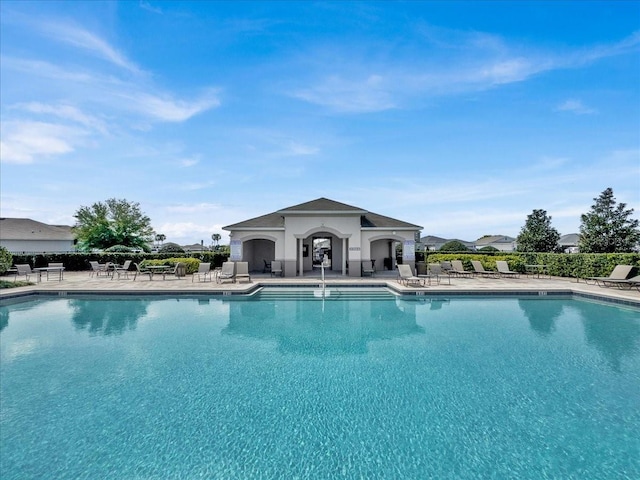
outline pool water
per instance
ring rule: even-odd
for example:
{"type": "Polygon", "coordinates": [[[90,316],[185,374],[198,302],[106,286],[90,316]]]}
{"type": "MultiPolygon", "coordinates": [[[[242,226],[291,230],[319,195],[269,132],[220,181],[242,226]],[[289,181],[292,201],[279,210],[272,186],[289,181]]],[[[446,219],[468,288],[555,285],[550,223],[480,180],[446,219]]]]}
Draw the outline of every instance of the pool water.
{"type": "Polygon", "coordinates": [[[66,298],[42,299],[0,307],[0,476],[3,480],[39,478],[72,479],[238,479],[427,478],[450,479],[640,479],[640,310],[571,298],[397,297],[389,294],[331,295],[264,294],[248,299],[232,297],[156,298],[66,298]]]}

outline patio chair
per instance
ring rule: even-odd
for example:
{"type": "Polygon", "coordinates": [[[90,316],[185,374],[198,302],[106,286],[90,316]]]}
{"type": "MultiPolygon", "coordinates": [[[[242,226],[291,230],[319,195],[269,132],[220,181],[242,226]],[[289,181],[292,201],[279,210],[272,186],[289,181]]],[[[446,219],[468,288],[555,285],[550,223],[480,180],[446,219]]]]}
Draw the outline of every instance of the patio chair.
{"type": "Polygon", "coordinates": [[[14,281],[20,276],[25,276],[25,281],[29,281],[30,276],[33,275],[37,275],[37,272],[36,272],[32,270],[30,265],[28,264],[16,264],[17,273],[15,279],[14,277],[14,281]]]}
{"type": "Polygon", "coordinates": [[[208,276],[209,277],[209,281],[211,281],[211,264],[209,263],[200,263],[199,262],[198,271],[193,273],[192,278],[192,283],[193,283],[196,276],[198,276],[199,280],[204,277],[204,281],[206,281],[208,276]]]}
{"type": "Polygon", "coordinates": [[[283,276],[283,272],[282,268],[281,261],[275,261],[275,260],[271,262],[271,276],[283,276]]]}
{"type": "Polygon", "coordinates": [[[413,285],[420,286],[422,282],[420,278],[414,275],[413,274],[410,264],[397,264],[399,277],[398,279],[399,283],[403,284],[406,286],[413,285]]]}
{"type": "Polygon", "coordinates": [[[90,276],[93,277],[94,275],[99,277],[101,275],[109,276],[110,274],[108,268],[109,268],[109,264],[108,263],[102,264],[96,261],[90,261],[91,271],[91,272],[90,276]]]}
{"type": "Polygon", "coordinates": [[[271,271],[271,262],[267,262],[267,260],[263,259],[264,264],[263,273],[270,273],[271,271]]]}
{"type": "Polygon", "coordinates": [[[162,271],[163,280],[165,280],[167,275],[173,275],[178,279],[179,279],[184,276],[185,268],[185,264],[182,262],[177,262],[172,269],[169,269],[162,271]]]}
{"type": "Polygon", "coordinates": [[[519,272],[512,271],[510,270],[507,262],[505,261],[496,261],[496,265],[498,272],[500,276],[510,276],[516,278],[520,277],[519,276],[519,272]]]}
{"type": "Polygon", "coordinates": [[[473,272],[465,270],[463,264],[461,260],[452,260],[451,263],[451,269],[448,274],[455,275],[461,277],[471,277],[473,274],[473,272]]]}
{"type": "Polygon", "coordinates": [[[640,292],[640,275],[639,275],[626,279],[606,279],[601,282],[606,286],[615,286],[621,289],[630,289],[635,287],[640,292]]]}
{"type": "MultiPolygon", "coordinates": [[[[58,272],[59,280],[61,280],[65,277],[63,277],[64,273],[64,264],[61,262],[49,262],[48,265],[49,268],[54,268],[59,270],[57,270],[58,272]]],[[[47,281],[49,278],[49,270],[47,270],[47,281]]]]}
{"type": "Polygon", "coordinates": [[[152,279],[153,273],[152,271],[142,268],[138,263],[134,263],[134,264],[136,268],[134,275],[134,279],[133,280],[135,281],[138,275],[148,275],[150,280],[152,279]]]}
{"type": "Polygon", "coordinates": [[[248,268],[248,262],[236,262],[236,269],[235,278],[238,283],[243,282],[251,282],[251,279],[248,268]]]}
{"type": "Polygon", "coordinates": [[[589,277],[585,278],[585,282],[588,283],[592,282],[600,286],[605,286],[603,282],[613,280],[625,280],[633,268],[633,266],[629,265],[617,265],[608,277],[589,277]]]}
{"type": "Polygon", "coordinates": [[[369,275],[370,276],[374,276],[375,274],[375,269],[373,265],[373,261],[369,260],[366,260],[362,262],[362,275],[365,276],[369,275]]]}
{"type": "Polygon", "coordinates": [[[218,283],[223,283],[227,281],[231,282],[235,282],[235,262],[223,262],[221,270],[217,277],[218,283]]]}
{"type": "Polygon", "coordinates": [[[476,260],[472,260],[471,262],[474,269],[474,273],[478,275],[487,276],[499,276],[499,272],[493,271],[488,271],[484,269],[484,267],[480,261],[476,260]]]}
{"type": "Polygon", "coordinates": [[[112,279],[114,278],[117,273],[119,279],[121,275],[128,279],[128,271],[132,262],[131,260],[126,260],[122,266],[113,264],[112,267],[113,268],[112,272],[112,279]]]}

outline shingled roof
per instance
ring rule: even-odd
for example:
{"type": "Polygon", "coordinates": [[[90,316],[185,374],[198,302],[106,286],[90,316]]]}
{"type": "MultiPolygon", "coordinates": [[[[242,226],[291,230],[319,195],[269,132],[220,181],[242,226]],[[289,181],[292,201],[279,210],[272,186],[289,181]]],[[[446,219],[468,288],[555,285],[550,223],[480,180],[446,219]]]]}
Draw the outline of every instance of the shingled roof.
{"type": "Polygon", "coordinates": [[[288,215],[320,215],[325,214],[356,215],[360,215],[362,228],[399,229],[420,229],[423,227],[389,217],[366,211],[366,210],[322,197],[321,198],[282,209],[272,213],[257,217],[248,220],[224,227],[223,230],[264,229],[285,229],[284,217],[288,215]]]}
{"type": "Polygon", "coordinates": [[[0,239],[5,240],[75,240],[70,226],[58,225],[51,225],[43,223],[26,218],[0,218],[0,239]]]}

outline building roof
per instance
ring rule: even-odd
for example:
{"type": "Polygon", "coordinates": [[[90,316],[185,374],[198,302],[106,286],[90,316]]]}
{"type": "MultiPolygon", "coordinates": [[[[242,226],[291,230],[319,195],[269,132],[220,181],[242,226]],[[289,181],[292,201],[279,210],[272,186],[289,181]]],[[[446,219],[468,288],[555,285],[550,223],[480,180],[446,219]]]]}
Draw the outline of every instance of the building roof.
{"type": "Polygon", "coordinates": [[[577,246],[579,242],[581,236],[577,233],[571,233],[573,234],[568,234],[564,235],[559,238],[558,245],[565,246],[577,246]]]}
{"type": "Polygon", "coordinates": [[[495,235],[483,237],[475,241],[476,246],[483,246],[487,245],[505,243],[509,244],[515,242],[516,240],[515,238],[504,235],[495,235]]]}
{"type": "Polygon", "coordinates": [[[223,227],[224,230],[254,229],[285,229],[285,224],[284,217],[290,215],[360,215],[362,228],[399,229],[406,229],[419,230],[423,227],[417,225],[367,211],[363,209],[328,199],[323,197],[314,200],[289,207],[275,212],[223,227]]]}
{"type": "Polygon", "coordinates": [[[72,231],[72,227],[63,225],[50,225],[26,218],[0,218],[0,239],[5,240],[64,240],[73,241],[75,237],[72,231]]]}

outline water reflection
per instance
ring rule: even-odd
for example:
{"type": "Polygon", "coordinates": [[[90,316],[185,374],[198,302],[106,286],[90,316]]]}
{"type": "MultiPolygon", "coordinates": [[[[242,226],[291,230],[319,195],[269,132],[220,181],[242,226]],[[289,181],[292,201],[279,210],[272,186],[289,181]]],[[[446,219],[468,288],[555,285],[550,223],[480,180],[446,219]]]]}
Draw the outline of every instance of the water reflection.
{"type": "Polygon", "coordinates": [[[635,312],[623,310],[616,314],[614,319],[608,313],[608,307],[586,302],[576,302],[575,307],[580,314],[587,343],[597,349],[607,361],[611,369],[616,372],[622,372],[621,367],[624,359],[640,355],[640,319],[635,312]]]}
{"type": "Polygon", "coordinates": [[[86,330],[93,335],[119,335],[126,331],[135,329],[138,320],[146,315],[150,300],[118,300],[114,301],[70,300],[69,304],[72,311],[72,321],[77,330],[86,330]]]}
{"type": "Polygon", "coordinates": [[[320,355],[362,354],[367,352],[369,343],[373,341],[425,333],[423,327],[416,324],[416,302],[391,299],[387,300],[331,301],[303,301],[270,299],[257,301],[230,301],[229,322],[223,333],[230,335],[238,335],[265,340],[276,340],[280,352],[289,353],[320,355]]]}
{"type": "Polygon", "coordinates": [[[556,329],[556,321],[561,315],[563,311],[563,303],[559,301],[551,301],[535,299],[518,299],[518,305],[528,320],[531,328],[538,335],[544,337],[550,336],[556,329]]]}
{"type": "Polygon", "coordinates": [[[5,328],[8,326],[9,320],[9,312],[8,308],[4,307],[0,307],[0,332],[5,328]]]}

